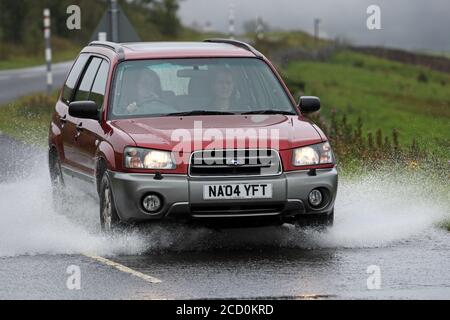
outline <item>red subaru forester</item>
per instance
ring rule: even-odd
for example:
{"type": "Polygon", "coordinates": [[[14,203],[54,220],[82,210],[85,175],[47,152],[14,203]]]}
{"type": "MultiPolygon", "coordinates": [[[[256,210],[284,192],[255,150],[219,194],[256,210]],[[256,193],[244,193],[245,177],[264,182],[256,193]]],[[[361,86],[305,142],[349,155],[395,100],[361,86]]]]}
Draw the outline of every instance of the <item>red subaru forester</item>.
{"type": "Polygon", "coordinates": [[[55,107],[49,131],[49,166],[55,201],[64,204],[71,193],[67,190],[75,186],[100,199],[100,224],[106,232],[129,223],[164,220],[192,221],[224,225],[260,225],[290,223],[332,225],[337,187],[337,171],[331,147],[324,133],[303,115],[320,109],[320,101],[317,97],[303,96],[297,105],[279,75],[266,57],[246,43],[227,39],[210,39],[203,42],[112,43],[108,42],[93,42],[83,49],[72,66],[55,107]]]}

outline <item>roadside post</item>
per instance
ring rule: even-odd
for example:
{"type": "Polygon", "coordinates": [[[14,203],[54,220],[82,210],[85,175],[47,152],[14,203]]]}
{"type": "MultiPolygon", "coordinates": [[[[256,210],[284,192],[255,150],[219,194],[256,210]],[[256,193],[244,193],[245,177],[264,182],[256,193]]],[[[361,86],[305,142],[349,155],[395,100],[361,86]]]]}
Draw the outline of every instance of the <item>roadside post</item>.
{"type": "Polygon", "coordinates": [[[119,11],[117,5],[117,0],[110,0],[110,10],[111,20],[110,18],[111,24],[111,32],[112,42],[119,42],[119,34],[118,17],[118,13],[119,11]]]}
{"type": "Polygon", "coordinates": [[[255,29],[256,35],[258,40],[263,40],[264,38],[264,28],[262,23],[262,19],[258,16],[256,18],[256,31],[255,29]]]}
{"type": "Polygon", "coordinates": [[[51,67],[52,62],[51,39],[51,32],[50,13],[50,9],[46,8],[43,11],[44,24],[44,28],[45,50],[45,55],[47,75],[46,79],[47,85],[47,93],[51,95],[53,81],[51,67]]]}
{"type": "Polygon", "coordinates": [[[314,21],[314,38],[316,46],[318,45],[319,37],[319,25],[321,21],[319,18],[315,18],[314,21]]]}
{"type": "Polygon", "coordinates": [[[98,41],[107,41],[107,33],[105,32],[99,32],[98,35],[98,41]]]}
{"type": "Polygon", "coordinates": [[[230,39],[234,39],[235,27],[235,20],[234,9],[234,5],[235,4],[231,3],[229,9],[229,15],[228,19],[229,25],[229,37],[230,39]]]}

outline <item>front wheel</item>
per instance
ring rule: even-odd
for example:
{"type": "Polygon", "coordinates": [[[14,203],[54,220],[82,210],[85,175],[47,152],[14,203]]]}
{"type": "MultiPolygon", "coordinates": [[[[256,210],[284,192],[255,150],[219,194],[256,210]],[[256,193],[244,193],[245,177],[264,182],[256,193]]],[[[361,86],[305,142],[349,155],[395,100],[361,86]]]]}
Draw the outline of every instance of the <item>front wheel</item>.
{"type": "Polygon", "coordinates": [[[48,156],[49,164],[49,168],[51,187],[52,195],[53,207],[56,212],[61,213],[65,211],[64,205],[66,200],[65,193],[65,187],[63,178],[62,173],[60,161],[56,149],[52,148],[49,152],[49,158],[48,156]]]}
{"type": "Polygon", "coordinates": [[[121,225],[120,219],[117,213],[115,205],[112,191],[110,182],[106,172],[105,172],[103,176],[101,181],[100,192],[100,222],[102,231],[106,233],[110,233],[118,229],[121,225]]]}

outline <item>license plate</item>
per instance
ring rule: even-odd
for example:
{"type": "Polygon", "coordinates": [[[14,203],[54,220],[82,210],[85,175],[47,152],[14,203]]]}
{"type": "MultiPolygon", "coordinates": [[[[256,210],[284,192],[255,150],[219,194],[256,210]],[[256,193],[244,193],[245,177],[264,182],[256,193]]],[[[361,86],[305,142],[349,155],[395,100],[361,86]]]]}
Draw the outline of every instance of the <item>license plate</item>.
{"type": "Polygon", "coordinates": [[[229,199],[251,199],[268,198],[272,198],[272,184],[266,183],[260,184],[224,184],[204,185],[203,190],[203,199],[206,200],[229,199]]]}

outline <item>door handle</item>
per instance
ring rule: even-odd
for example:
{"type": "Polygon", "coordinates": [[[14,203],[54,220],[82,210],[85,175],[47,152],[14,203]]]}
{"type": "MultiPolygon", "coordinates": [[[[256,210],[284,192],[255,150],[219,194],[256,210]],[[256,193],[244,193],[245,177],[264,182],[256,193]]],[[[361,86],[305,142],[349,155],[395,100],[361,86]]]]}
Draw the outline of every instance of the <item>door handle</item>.
{"type": "Polygon", "coordinates": [[[82,124],[83,123],[79,123],[76,127],[76,133],[74,137],[75,141],[77,141],[80,136],[82,131],[83,131],[82,124]]]}

